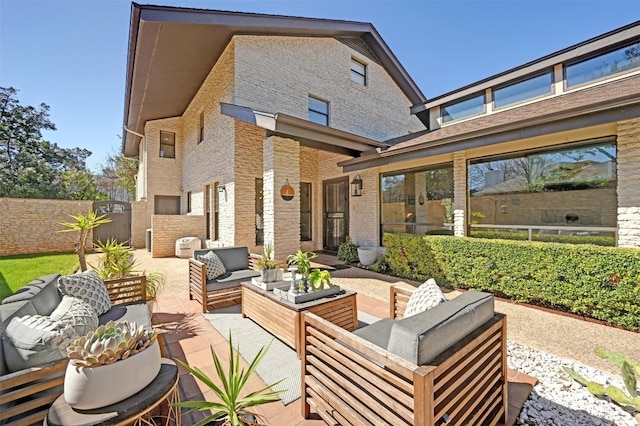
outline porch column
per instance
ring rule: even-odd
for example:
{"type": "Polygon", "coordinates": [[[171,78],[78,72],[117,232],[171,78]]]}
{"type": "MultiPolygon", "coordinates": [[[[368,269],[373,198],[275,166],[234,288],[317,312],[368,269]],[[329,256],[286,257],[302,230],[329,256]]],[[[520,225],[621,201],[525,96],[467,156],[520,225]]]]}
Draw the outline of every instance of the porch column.
{"type": "Polygon", "coordinates": [[[263,141],[263,184],[264,192],[263,196],[264,210],[264,244],[270,243],[273,245],[275,258],[279,263],[283,263],[288,255],[300,249],[300,146],[298,141],[275,136],[271,136],[263,141]],[[294,190],[294,197],[289,201],[284,200],[280,193],[282,187],[286,185],[287,179],[289,184],[294,190]]]}
{"type": "Polygon", "coordinates": [[[453,208],[454,222],[454,235],[457,236],[463,237],[467,235],[466,219],[467,203],[467,172],[466,155],[465,151],[458,151],[453,154],[454,194],[453,208]]]}
{"type": "Polygon", "coordinates": [[[640,119],[633,119],[617,123],[617,167],[618,227],[617,246],[622,247],[640,247],[640,192],[637,187],[640,180],[640,119]]]}

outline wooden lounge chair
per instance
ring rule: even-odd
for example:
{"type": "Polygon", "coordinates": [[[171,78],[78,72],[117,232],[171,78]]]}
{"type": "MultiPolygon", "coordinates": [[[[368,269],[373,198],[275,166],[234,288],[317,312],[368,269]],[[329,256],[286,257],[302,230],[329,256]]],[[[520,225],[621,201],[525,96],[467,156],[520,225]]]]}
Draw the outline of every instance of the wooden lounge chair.
{"type": "Polygon", "coordinates": [[[505,423],[507,406],[506,316],[493,312],[493,296],[478,292],[468,292],[418,315],[405,319],[405,325],[399,324],[411,292],[392,286],[390,297],[390,313],[392,318],[385,319],[352,333],[334,325],[313,314],[307,313],[304,319],[304,343],[302,365],[302,415],[308,419],[312,409],[329,425],[413,425],[420,426],[443,425],[493,425],[505,423]],[[428,324],[435,325],[430,330],[422,330],[414,340],[405,333],[417,324],[428,324]],[[436,355],[419,352],[440,351],[431,344],[437,346],[450,339],[454,343],[436,355]],[[407,339],[404,346],[392,343],[394,332],[407,339]],[[432,357],[426,362],[413,362],[406,359],[417,355],[418,359],[432,357]],[[474,324],[471,331],[464,331],[464,326],[474,324]],[[445,306],[460,298],[455,305],[445,306]],[[444,314],[450,317],[438,319],[444,314]],[[462,333],[462,339],[454,336],[462,333]]]}
{"type": "Polygon", "coordinates": [[[252,277],[259,277],[261,273],[257,271],[256,263],[259,256],[249,255],[247,246],[231,247],[203,249],[194,251],[194,258],[189,258],[189,295],[191,300],[196,300],[202,304],[202,311],[207,312],[212,309],[241,303],[242,295],[240,282],[250,281],[252,277]],[[228,272],[215,280],[207,280],[206,266],[196,258],[204,255],[210,251],[216,253],[228,272]]]}

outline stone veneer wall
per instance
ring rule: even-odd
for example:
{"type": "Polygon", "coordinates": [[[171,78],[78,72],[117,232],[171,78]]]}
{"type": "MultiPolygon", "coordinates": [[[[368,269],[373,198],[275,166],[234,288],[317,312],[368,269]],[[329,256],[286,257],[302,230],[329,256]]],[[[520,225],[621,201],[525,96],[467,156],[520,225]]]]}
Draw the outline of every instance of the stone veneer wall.
{"type": "Polygon", "coordinates": [[[175,244],[177,239],[187,237],[198,237],[201,241],[201,247],[204,246],[205,235],[206,229],[204,220],[202,216],[185,215],[151,215],[153,233],[152,240],[152,257],[168,257],[175,256],[175,244]]]}
{"type": "Polygon", "coordinates": [[[617,194],[618,198],[618,239],[617,246],[622,247],[640,247],[640,118],[618,122],[617,148],[618,180],[617,194]]]}
{"type": "Polygon", "coordinates": [[[77,241],[77,232],[57,232],[58,230],[67,229],[58,223],[63,222],[72,222],[70,215],[85,214],[93,209],[93,201],[0,198],[0,229],[2,230],[0,240],[0,256],[20,254],[64,252],[73,252],[77,241]]]}
{"type": "Polygon", "coordinates": [[[466,153],[463,151],[458,151],[453,154],[454,178],[454,199],[453,203],[454,227],[454,236],[466,236],[467,232],[466,220],[467,202],[467,168],[466,153]]]}
{"type": "Polygon", "coordinates": [[[380,218],[379,185],[380,181],[379,176],[379,172],[377,168],[372,168],[349,174],[349,184],[358,173],[363,181],[363,188],[361,197],[351,197],[349,194],[349,208],[350,224],[349,235],[359,246],[377,246],[381,244],[380,228],[379,226],[380,218]]]}

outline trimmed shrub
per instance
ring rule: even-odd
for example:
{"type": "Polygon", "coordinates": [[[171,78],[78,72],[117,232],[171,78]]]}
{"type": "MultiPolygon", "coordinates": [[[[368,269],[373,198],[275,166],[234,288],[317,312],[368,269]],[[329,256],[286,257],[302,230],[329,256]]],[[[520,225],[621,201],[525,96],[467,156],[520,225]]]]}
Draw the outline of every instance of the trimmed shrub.
{"type": "Polygon", "coordinates": [[[520,302],[525,302],[591,317],[636,330],[640,330],[640,250],[588,245],[510,241],[455,237],[413,236],[405,234],[384,234],[384,244],[387,248],[387,261],[393,274],[410,279],[424,280],[433,277],[439,284],[486,291],[520,302]]]}
{"type": "Polygon", "coordinates": [[[357,250],[359,246],[353,242],[353,240],[347,235],[344,242],[338,246],[337,259],[350,263],[356,263],[359,259],[357,250]]]}

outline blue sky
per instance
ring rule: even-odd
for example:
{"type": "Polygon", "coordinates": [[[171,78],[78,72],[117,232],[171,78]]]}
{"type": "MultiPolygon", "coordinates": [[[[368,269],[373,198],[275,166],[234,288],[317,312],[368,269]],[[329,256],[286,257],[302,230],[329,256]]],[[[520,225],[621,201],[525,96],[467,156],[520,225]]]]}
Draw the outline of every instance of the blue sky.
{"type": "MultiPolygon", "coordinates": [[[[246,1],[148,0],[139,3],[349,20],[371,22],[382,36],[426,96],[430,98],[527,62],[640,19],[640,0],[552,0],[469,1],[455,0],[348,0],[246,1]]],[[[119,0],[45,0],[0,0],[0,87],[12,86],[19,90],[18,97],[22,104],[37,105],[43,102],[51,107],[51,117],[58,131],[44,133],[45,138],[64,147],[83,147],[93,152],[87,163],[94,171],[110,153],[119,151],[122,131],[125,74],[131,2],[119,0]]]]}

